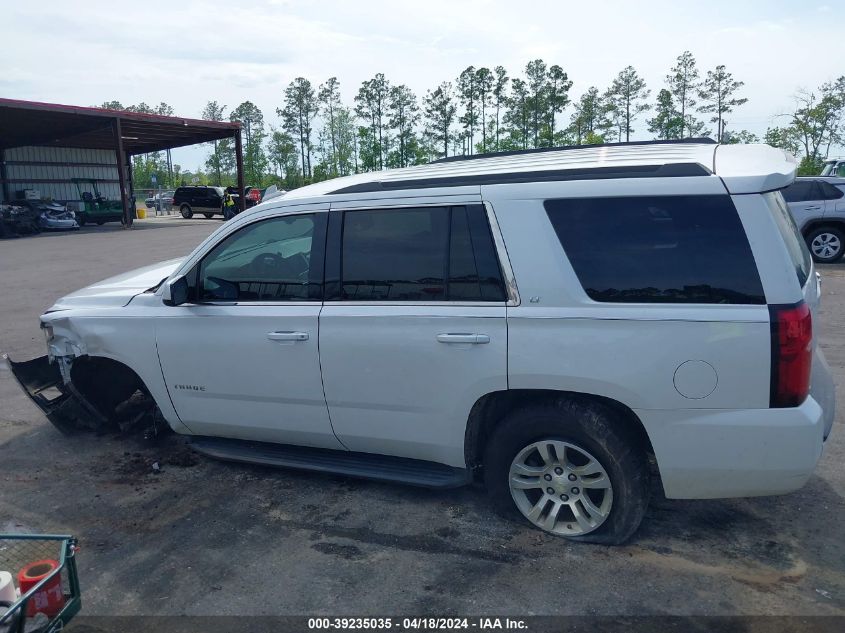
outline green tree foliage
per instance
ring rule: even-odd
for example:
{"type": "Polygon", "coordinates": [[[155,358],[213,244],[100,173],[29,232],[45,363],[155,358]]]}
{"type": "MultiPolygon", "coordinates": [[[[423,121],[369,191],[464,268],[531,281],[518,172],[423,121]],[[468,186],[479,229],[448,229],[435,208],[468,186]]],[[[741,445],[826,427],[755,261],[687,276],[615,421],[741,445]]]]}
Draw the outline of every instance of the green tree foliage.
{"type": "Polygon", "coordinates": [[[547,112],[545,125],[546,129],[546,139],[545,146],[552,146],[559,144],[560,140],[556,134],[556,116],[561,113],[570,101],[568,93],[573,84],[561,67],[556,64],[549,67],[545,89],[546,95],[547,112]]]}
{"type": "Polygon", "coordinates": [[[684,128],[682,115],[675,105],[672,94],[669,90],[661,89],[657,96],[657,101],[655,107],[655,116],[647,121],[649,131],[655,134],[657,139],[663,140],[678,139],[682,137],[683,129],[684,128]]]}
{"type": "Polygon", "coordinates": [[[482,135],[482,139],[480,144],[476,145],[476,149],[482,153],[490,151],[488,140],[488,110],[491,106],[495,79],[494,75],[489,68],[481,67],[476,70],[476,81],[478,89],[477,93],[480,112],[480,117],[479,122],[482,135]]]}
{"type": "MultiPolygon", "coordinates": [[[[214,183],[218,185],[231,184],[234,179],[231,174],[235,169],[235,160],[233,144],[231,139],[216,140],[211,143],[212,152],[206,160],[205,166],[209,173],[215,176],[214,183]]],[[[204,120],[215,121],[219,122],[224,120],[224,114],[227,106],[219,104],[215,101],[209,101],[203,110],[201,115],[204,120]]]]}
{"type": "Polygon", "coordinates": [[[435,157],[448,156],[450,142],[453,138],[452,127],[455,121],[457,110],[453,95],[453,88],[451,82],[444,82],[432,91],[428,91],[424,99],[424,114],[429,127],[431,140],[435,157]]]}
{"type": "Polygon", "coordinates": [[[371,79],[363,82],[355,98],[355,111],[358,116],[369,124],[370,132],[366,135],[366,142],[370,144],[365,153],[363,146],[361,152],[363,167],[366,171],[381,169],[385,167],[389,144],[389,137],[387,125],[387,112],[391,86],[383,73],[378,73],[371,79]]]}
{"type": "Polygon", "coordinates": [[[732,74],[726,71],[725,65],[718,65],[714,70],[708,71],[706,77],[697,90],[702,103],[698,108],[700,112],[713,114],[710,121],[716,124],[716,139],[723,142],[725,121],[724,115],[731,113],[735,107],[745,104],[749,99],[735,96],[736,92],[743,86],[744,82],[734,80],[732,74]]]}
{"type": "Polygon", "coordinates": [[[266,133],[264,127],[264,118],[260,109],[250,101],[245,101],[235,108],[230,114],[230,121],[241,123],[243,138],[243,152],[244,174],[247,184],[258,187],[262,186],[268,165],[268,161],[264,148],[264,142],[266,138],[266,133]]]}
{"type": "Polygon", "coordinates": [[[420,118],[420,113],[416,97],[412,91],[405,85],[391,87],[388,100],[388,124],[393,133],[394,145],[388,156],[388,167],[405,167],[417,163],[420,150],[415,130],[420,118]]]}
{"type": "Polygon", "coordinates": [[[530,132],[531,108],[529,90],[525,81],[520,78],[514,78],[511,82],[511,89],[507,104],[507,110],[504,116],[504,121],[507,132],[507,137],[501,145],[500,149],[510,150],[523,149],[529,148],[531,139],[530,132]]]}
{"type": "Polygon", "coordinates": [[[283,128],[299,143],[299,151],[302,172],[305,178],[310,179],[312,172],[311,161],[313,121],[319,111],[319,104],[313,87],[310,81],[302,77],[296,77],[286,88],[284,92],[284,106],[277,109],[277,115],[281,117],[283,128]]]}
{"type": "Polygon", "coordinates": [[[727,144],[750,144],[759,143],[760,141],[758,136],[746,130],[741,130],[737,132],[730,132],[726,131],[720,142],[727,144]]]}
{"type": "Polygon", "coordinates": [[[525,68],[528,92],[527,104],[530,123],[531,147],[539,147],[542,127],[546,121],[547,92],[547,67],[545,62],[540,59],[529,61],[525,68]]]}
{"type": "Polygon", "coordinates": [[[763,142],[769,145],[783,149],[796,156],[800,151],[800,145],[798,140],[795,135],[795,131],[790,127],[776,127],[769,127],[764,136],[763,142]]]}
{"type": "Polygon", "coordinates": [[[571,118],[570,133],[574,140],[575,144],[591,144],[605,142],[607,136],[613,127],[613,123],[609,115],[611,110],[608,104],[600,93],[597,87],[592,86],[582,95],[575,105],[575,110],[571,118]]]}
{"type": "Polygon", "coordinates": [[[272,128],[268,144],[268,158],[274,170],[274,174],[281,183],[285,189],[292,189],[302,185],[302,177],[299,167],[299,156],[295,139],[286,131],[272,128]]]}
{"type": "Polygon", "coordinates": [[[469,66],[461,72],[456,81],[456,86],[458,97],[464,113],[458,118],[463,127],[465,136],[469,143],[469,150],[464,153],[472,153],[474,142],[475,130],[477,129],[480,116],[479,89],[477,72],[474,66],[469,66]]]}
{"type": "Polygon", "coordinates": [[[335,177],[341,174],[338,155],[338,139],[337,114],[342,105],[340,97],[340,84],[336,77],[330,77],[319,89],[317,96],[324,118],[323,131],[326,137],[328,151],[324,153],[323,161],[328,167],[327,172],[329,177],[335,177]]]}
{"type": "Polygon", "coordinates": [[[790,135],[796,140],[803,155],[802,160],[806,170],[811,170],[817,174],[824,157],[828,155],[832,146],[845,143],[845,76],[841,76],[836,81],[823,83],[816,92],[801,89],[796,96],[796,107],[790,117],[790,135]]]}
{"type": "Polygon", "coordinates": [[[510,79],[507,74],[506,69],[502,66],[496,66],[494,69],[494,78],[491,92],[492,102],[492,107],[494,114],[491,118],[494,143],[493,151],[498,151],[501,149],[500,144],[500,119],[503,110],[507,107],[508,101],[508,86],[510,79]]]}
{"type": "Polygon", "coordinates": [[[681,122],[679,138],[691,137],[694,131],[701,134],[703,128],[692,114],[696,101],[695,97],[698,91],[700,74],[694,57],[690,51],[685,51],[677,59],[676,65],[671,69],[670,74],[666,76],[666,83],[669,91],[673,98],[679,113],[681,122]]]}
{"type": "Polygon", "coordinates": [[[629,65],[619,72],[607,92],[606,99],[618,131],[618,140],[630,141],[631,133],[635,132],[633,125],[634,120],[641,114],[650,109],[651,105],[646,102],[651,92],[646,87],[646,82],[638,74],[634,67],[629,65]]]}

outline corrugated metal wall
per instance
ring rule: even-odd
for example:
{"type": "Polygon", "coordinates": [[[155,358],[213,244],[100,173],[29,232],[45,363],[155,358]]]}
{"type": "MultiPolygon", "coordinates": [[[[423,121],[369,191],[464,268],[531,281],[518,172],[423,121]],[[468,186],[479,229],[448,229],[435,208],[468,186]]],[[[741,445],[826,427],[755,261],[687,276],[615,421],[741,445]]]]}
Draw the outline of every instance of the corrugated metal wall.
{"type": "Polygon", "coordinates": [[[80,200],[75,183],[69,182],[71,178],[91,178],[108,181],[97,184],[101,194],[108,199],[115,200],[120,198],[115,151],[109,150],[100,150],[69,148],[39,147],[22,147],[5,150],[6,178],[10,181],[8,187],[10,195],[14,198],[17,191],[25,189],[34,189],[39,191],[42,197],[64,202],[80,200]]]}

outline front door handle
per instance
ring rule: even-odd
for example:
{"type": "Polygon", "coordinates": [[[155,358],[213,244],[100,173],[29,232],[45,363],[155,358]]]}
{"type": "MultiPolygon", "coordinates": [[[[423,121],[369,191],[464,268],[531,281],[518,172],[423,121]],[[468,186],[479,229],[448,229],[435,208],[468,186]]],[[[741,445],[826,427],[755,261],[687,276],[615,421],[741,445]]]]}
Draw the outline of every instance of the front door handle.
{"type": "Polygon", "coordinates": [[[438,342],[450,344],[486,344],[490,342],[490,337],[484,334],[464,333],[442,333],[435,336],[438,342]]]}
{"type": "Polygon", "coordinates": [[[305,341],[309,339],[309,334],[306,332],[284,331],[276,331],[267,333],[267,338],[272,341],[305,341]]]}

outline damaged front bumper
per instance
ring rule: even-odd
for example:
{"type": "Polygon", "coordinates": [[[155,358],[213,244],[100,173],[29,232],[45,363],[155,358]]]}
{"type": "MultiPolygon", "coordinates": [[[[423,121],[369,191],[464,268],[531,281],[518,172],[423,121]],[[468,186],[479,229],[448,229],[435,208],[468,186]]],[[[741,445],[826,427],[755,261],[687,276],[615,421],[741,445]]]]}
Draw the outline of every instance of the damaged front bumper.
{"type": "Polygon", "coordinates": [[[81,395],[71,382],[63,377],[62,362],[65,357],[60,357],[51,363],[47,355],[28,361],[14,362],[4,354],[3,358],[21,387],[35,404],[39,407],[51,423],[63,433],[70,434],[82,428],[98,429],[108,421],[98,410],[81,395]]]}

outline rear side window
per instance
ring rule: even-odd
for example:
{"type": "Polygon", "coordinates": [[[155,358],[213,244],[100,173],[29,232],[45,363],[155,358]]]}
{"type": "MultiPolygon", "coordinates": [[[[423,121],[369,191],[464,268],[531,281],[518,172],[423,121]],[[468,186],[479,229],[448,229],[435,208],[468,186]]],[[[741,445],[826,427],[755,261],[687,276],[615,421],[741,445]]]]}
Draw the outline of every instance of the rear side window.
{"type": "Polygon", "coordinates": [[[840,189],[827,182],[820,181],[818,184],[821,192],[821,199],[832,200],[842,198],[845,193],[840,189]]]}
{"type": "Polygon", "coordinates": [[[783,197],[788,202],[799,202],[816,200],[820,199],[820,194],[817,189],[815,181],[807,181],[797,180],[783,190],[783,197]]]}
{"type": "Polygon", "coordinates": [[[344,213],[342,240],[341,275],[341,299],[352,301],[505,301],[505,289],[483,208],[479,206],[458,206],[348,211],[344,213]]]}
{"type": "Polygon", "coordinates": [[[809,277],[812,265],[811,256],[805,242],[802,238],[794,219],[784,201],[784,197],[778,191],[762,194],[781,235],[795,269],[799,284],[803,288],[809,277]]]}
{"type": "Polygon", "coordinates": [[[595,301],[610,302],[733,304],[765,304],[765,298],[756,265],[736,210],[728,195],[708,196],[676,196],[547,200],[544,208],[586,294],[595,301]]]}

